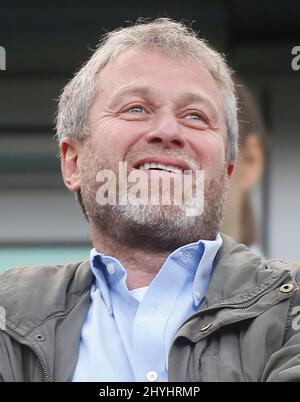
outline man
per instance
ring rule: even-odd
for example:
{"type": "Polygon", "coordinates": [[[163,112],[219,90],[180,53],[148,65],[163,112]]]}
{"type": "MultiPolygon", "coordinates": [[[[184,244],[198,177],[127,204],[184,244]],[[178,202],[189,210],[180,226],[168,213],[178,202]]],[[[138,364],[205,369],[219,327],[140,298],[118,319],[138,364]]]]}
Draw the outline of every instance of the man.
{"type": "Polygon", "coordinates": [[[141,24],[109,33],[89,61],[65,88],[60,99],[57,121],[57,131],[60,143],[63,178],[67,188],[76,194],[89,221],[94,248],[89,261],[61,266],[24,267],[6,272],[1,276],[0,303],[5,312],[0,341],[0,376],[3,381],[275,381],[300,380],[300,336],[295,325],[294,309],[299,303],[298,268],[280,261],[268,262],[254,255],[244,246],[219,233],[222,219],[229,178],[232,173],[237,149],[237,124],[235,100],[230,72],[222,57],[182,24],[163,18],[150,23],[141,24]],[[168,180],[174,182],[171,204],[163,201],[168,180]],[[200,196],[193,197],[203,183],[199,171],[204,171],[204,210],[200,196]],[[187,185],[180,190],[184,195],[181,204],[177,189],[182,178],[187,185]],[[152,186],[155,181],[159,183],[155,194],[152,186]],[[139,178],[136,182],[128,180],[130,175],[139,178]],[[119,169],[126,164],[126,174],[119,169]]]}
{"type": "Polygon", "coordinates": [[[251,94],[245,85],[235,76],[234,80],[238,102],[239,140],[239,151],[235,165],[234,173],[230,181],[229,193],[227,198],[222,232],[227,234],[234,238],[237,242],[245,244],[253,251],[259,255],[264,255],[261,245],[261,240],[260,231],[256,221],[251,200],[251,191],[258,185],[262,179],[264,169],[267,140],[267,136],[262,117],[259,112],[258,108],[251,94]]]}

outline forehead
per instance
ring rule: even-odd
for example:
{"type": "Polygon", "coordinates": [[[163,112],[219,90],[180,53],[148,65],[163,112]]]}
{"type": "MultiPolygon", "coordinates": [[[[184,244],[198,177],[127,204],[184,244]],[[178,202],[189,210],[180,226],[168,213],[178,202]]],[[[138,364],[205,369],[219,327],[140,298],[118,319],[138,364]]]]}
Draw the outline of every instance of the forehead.
{"type": "Polygon", "coordinates": [[[178,91],[183,93],[185,91],[188,93],[205,93],[219,105],[223,105],[223,96],[216,82],[206,67],[199,61],[187,56],[176,56],[159,49],[144,49],[134,48],[126,51],[106,65],[99,73],[99,84],[101,91],[105,91],[107,96],[112,95],[115,90],[121,89],[123,85],[127,89],[136,85],[147,87],[147,86],[153,90],[157,89],[162,90],[164,89],[170,93],[178,91]]]}

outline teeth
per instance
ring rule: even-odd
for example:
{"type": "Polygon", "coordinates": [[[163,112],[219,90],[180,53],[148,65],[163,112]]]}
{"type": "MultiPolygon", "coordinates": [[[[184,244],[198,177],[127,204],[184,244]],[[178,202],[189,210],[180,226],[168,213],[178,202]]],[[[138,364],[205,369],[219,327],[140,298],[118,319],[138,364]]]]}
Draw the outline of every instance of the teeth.
{"type": "Polygon", "coordinates": [[[182,169],[174,166],[166,165],[158,163],[152,162],[150,163],[146,163],[140,166],[139,169],[145,170],[154,169],[158,169],[165,170],[171,172],[178,173],[182,173],[183,171],[182,169]]]}

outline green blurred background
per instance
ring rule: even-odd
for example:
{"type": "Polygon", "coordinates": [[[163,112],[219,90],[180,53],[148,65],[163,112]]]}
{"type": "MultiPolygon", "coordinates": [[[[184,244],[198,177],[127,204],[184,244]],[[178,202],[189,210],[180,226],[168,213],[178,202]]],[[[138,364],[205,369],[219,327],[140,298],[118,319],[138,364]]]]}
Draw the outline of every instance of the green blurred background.
{"type": "Polygon", "coordinates": [[[26,264],[59,264],[75,262],[85,260],[89,258],[89,247],[17,247],[19,248],[11,247],[2,247],[0,250],[0,256],[1,264],[0,271],[26,264]]]}

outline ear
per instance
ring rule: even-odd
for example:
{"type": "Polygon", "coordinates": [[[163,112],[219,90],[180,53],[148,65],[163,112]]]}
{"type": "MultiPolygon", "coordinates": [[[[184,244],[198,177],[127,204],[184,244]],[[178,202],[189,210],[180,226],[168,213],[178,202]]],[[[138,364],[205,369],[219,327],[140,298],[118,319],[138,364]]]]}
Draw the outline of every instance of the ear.
{"type": "Polygon", "coordinates": [[[262,176],[264,168],[263,146],[259,136],[252,134],[247,136],[244,144],[240,151],[242,184],[245,190],[249,190],[257,184],[260,180],[262,176]]]}
{"type": "Polygon", "coordinates": [[[80,190],[81,182],[80,172],[79,165],[79,152],[81,145],[79,141],[73,138],[68,137],[64,137],[60,142],[61,158],[61,168],[64,181],[65,184],[68,189],[73,192],[77,192],[80,190]]]}

